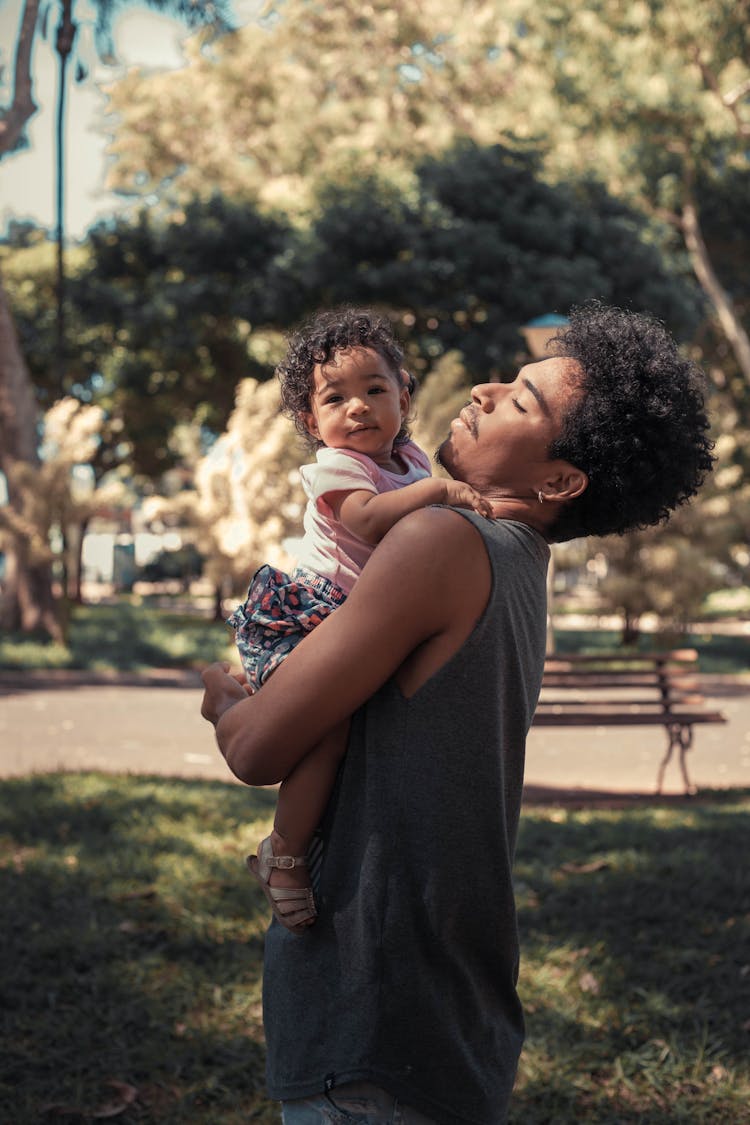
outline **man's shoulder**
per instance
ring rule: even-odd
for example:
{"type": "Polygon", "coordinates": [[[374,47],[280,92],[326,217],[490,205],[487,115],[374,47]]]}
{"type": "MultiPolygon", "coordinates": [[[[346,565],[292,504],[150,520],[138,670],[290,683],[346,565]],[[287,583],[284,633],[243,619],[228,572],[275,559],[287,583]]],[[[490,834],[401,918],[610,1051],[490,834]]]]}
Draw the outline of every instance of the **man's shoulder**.
{"type": "Polygon", "coordinates": [[[382,543],[395,553],[425,560],[440,558],[452,565],[458,565],[464,559],[486,555],[486,548],[479,528],[457,510],[446,506],[436,505],[416,510],[400,519],[383,539],[382,543]]]}

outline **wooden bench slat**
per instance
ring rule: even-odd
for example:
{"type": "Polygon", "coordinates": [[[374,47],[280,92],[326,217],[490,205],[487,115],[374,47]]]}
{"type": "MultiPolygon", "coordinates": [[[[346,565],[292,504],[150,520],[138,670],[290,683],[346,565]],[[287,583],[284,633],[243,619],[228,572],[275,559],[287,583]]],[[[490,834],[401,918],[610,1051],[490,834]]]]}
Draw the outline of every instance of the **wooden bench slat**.
{"type": "Polygon", "coordinates": [[[673,723],[688,725],[711,723],[726,723],[726,716],[718,712],[642,712],[627,713],[612,711],[585,711],[563,710],[558,712],[546,710],[538,710],[534,718],[534,725],[589,725],[593,726],[656,725],[668,726],[673,723]]]}
{"type": "Polygon", "coordinates": [[[694,791],[687,773],[685,755],[692,741],[692,726],[710,723],[724,723],[728,720],[720,711],[707,709],[697,676],[697,652],[693,648],[653,653],[624,654],[619,652],[588,654],[548,655],[545,665],[541,696],[533,721],[536,726],[661,726],[667,729],[669,745],[659,769],[656,789],[660,793],[665,768],[675,748],[679,748],[680,762],[686,792],[694,791]]]}

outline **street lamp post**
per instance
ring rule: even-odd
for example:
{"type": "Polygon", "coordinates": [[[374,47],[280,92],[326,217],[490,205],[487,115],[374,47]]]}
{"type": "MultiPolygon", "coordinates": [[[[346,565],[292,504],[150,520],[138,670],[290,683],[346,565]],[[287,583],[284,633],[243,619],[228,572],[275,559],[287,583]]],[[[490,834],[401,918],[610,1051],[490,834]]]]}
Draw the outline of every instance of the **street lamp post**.
{"type": "Polygon", "coordinates": [[[56,128],[56,228],[57,282],[56,367],[58,396],[63,393],[66,362],[65,291],[65,202],[64,198],[65,174],[64,128],[65,124],[67,63],[73,47],[77,26],[72,17],[72,0],[62,0],[60,19],[56,32],[55,46],[59,58],[56,128]]]}
{"type": "MultiPolygon", "coordinates": [[[[549,345],[558,329],[568,324],[567,318],[556,314],[546,314],[533,319],[520,329],[532,358],[538,361],[550,355],[549,345]]],[[[547,635],[546,646],[548,654],[555,651],[554,621],[553,614],[554,586],[554,553],[551,552],[547,576],[547,635]]]]}

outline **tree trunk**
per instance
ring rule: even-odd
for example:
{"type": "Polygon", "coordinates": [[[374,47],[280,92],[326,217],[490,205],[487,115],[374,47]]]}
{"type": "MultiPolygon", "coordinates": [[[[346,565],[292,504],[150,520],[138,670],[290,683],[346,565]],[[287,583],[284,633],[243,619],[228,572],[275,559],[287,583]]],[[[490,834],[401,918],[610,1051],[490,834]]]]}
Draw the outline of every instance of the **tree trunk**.
{"type": "Polygon", "coordinates": [[[0,156],[14,151],[22,137],[27,123],[38,109],[33,99],[31,68],[32,53],[37,24],[40,0],[26,0],[14,61],[13,96],[10,106],[0,114],[0,156]]]}
{"type": "Polygon", "coordinates": [[[83,563],[82,561],[84,540],[86,536],[90,522],[90,517],[86,516],[76,528],[77,538],[75,546],[74,565],[74,586],[71,596],[72,601],[77,605],[83,605],[82,583],[83,573],[83,563]]]}
{"type": "Polygon", "coordinates": [[[625,609],[624,613],[623,626],[621,638],[621,644],[625,647],[633,646],[638,642],[640,635],[640,620],[638,615],[632,614],[629,610],[625,609]]]}
{"type": "Polygon", "coordinates": [[[8,496],[7,505],[16,520],[11,520],[4,530],[4,544],[6,568],[0,604],[0,627],[7,630],[40,631],[59,641],[62,635],[56,614],[52,585],[51,561],[49,557],[41,557],[22,527],[26,522],[24,488],[19,471],[28,466],[35,468],[38,464],[37,439],[37,413],[32,385],[20,348],[5,294],[0,284],[0,470],[5,476],[8,496]]]}
{"type": "Polygon", "coordinates": [[[685,243],[694,272],[715,311],[722,329],[732,349],[746,383],[750,386],[750,339],[738,317],[732,302],[719,280],[714,270],[702,235],[697,210],[691,199],[683,206],[681,218],[681,227],[685,243]]]}
{"type": "Polygon", "coordinates": [[[226,615],[223,609],[224,594],[225,588],[225,582],[223,581],[214,585],[214,597],[213,622],[222,622],[226,620],[226,615]]]}

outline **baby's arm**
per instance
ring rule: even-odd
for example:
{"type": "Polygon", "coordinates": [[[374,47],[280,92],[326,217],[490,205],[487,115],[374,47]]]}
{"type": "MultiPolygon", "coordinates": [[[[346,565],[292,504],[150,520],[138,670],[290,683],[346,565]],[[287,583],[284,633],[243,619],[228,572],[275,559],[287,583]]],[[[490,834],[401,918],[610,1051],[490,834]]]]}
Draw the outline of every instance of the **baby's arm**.
{"type": "Polygon", "coordinates": [[[492,516],[492,506],[470,486],[458,481],[433,477],[427,477],[396,490],[380,494],[364,490],[340,491],[326,494],[326,501],[339,521],[350,531],[366,542],[377,544],[399,520],[411,512],[432,505],[445,505],[472,509],[485,516],[492,516]]]}

